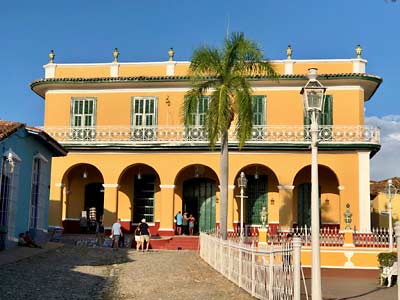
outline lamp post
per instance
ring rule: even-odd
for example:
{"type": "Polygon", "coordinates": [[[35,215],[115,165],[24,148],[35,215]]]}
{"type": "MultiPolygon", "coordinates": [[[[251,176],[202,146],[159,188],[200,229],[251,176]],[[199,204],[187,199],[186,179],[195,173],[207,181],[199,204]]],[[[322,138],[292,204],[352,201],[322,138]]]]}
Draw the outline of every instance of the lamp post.
{"type": "Polygon", "coordinates": [[[238,179],[238,185],[240,188],[240,198],[241,202],[240,209],[240,241],[243,241],[243,201],[245,197],[244,194],[244,190],[247,186],[247,179],[245,176],[244,172],[242,172],[241,171],[240,176],[238,179]]]}
{"type": "Polygon", "coordinates": [[[318,162],[317,158],[318,152],[318,118],[322,110],[326,88],[317,80],[317,69],[313,68],[310,68],[307,76],[309,80],[305,86],[301,91],[303,97],[305,112],[310,115],[311,123],[310,131],[311,135],[311,151],[312,155],[311,170],[311,228],[312,242],[311,246],[312,254],[312,300],[322,300],[321,281],[320,256],[319,208],[318,175],[318,162]]]}
{"type": "Polygon", "coordinates": [[[392,253],[393,249],[393,233],[392,214],[392,201],[391,201],[393,197],[397,192],[396,188],[393,183],[391,179],[389,179],[387,183],[387,185],[385,193],[387,194],[388,200],[389,221],[389,249],[392,253]]]}

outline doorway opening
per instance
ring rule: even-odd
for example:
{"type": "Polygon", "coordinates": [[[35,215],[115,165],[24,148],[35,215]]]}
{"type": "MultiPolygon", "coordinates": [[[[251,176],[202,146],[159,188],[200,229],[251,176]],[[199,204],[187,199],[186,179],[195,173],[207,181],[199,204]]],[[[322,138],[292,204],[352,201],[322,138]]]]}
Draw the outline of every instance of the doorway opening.
{"type": "Polygon", "coordinates": [[[191,213],[196,220],[194,230],[195,233],[202,232],[209,232],[215,230],[216,216],[215,217],[216,199],[216,182],[213,180],[205,178],[196,178],[185,181],[183,184],[183,204],[182,206],[183,212],[187,212],[189,217],[191,213]]]}

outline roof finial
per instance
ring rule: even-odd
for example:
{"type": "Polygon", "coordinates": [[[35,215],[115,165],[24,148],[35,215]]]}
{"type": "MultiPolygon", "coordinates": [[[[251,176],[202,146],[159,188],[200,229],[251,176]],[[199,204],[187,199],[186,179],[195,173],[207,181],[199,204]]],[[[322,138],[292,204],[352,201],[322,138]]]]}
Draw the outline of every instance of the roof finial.
{"type": "Polygon", "coordinates": [[[55,54],[53,50],[51,50],[49,54],[49,63],[52,64],[54,63],[55,54]]]}
{"type": "Polygon", "coordinates": [[[357,59],[361,59],[361,54],[363,49],[361,48],[360,44],[358,44],[355,50],[356,52],[357,59]]]}
{"type": "Polygon", "coordinates": [[[113,56],[114,58],[113,62],[116,63],[118,62],[119,53],[118,48],[115,48],[113,52],[113,56]]]}
{"type": "Polygon", "coordinates": [[[289,61],[292,57],[292,48],[290,44],[289,44],[286,50],[287,58],[289,61]]]}
{"type": "Polygon", "coordinates": [[[169,61],[173,61],[174,55],[174,51],[172,47],[171,47],[168,52],[169,57],[169,61]]]}

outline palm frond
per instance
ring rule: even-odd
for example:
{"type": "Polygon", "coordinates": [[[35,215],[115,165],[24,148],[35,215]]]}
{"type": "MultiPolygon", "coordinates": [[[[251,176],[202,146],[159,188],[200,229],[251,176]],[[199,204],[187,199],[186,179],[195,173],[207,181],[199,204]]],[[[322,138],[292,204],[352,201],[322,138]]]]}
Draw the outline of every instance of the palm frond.
{"type": "Polygon", "coordinates": [[[186,93],[184,101],[184,124],[186,127],[192,125],[192,121],[193,121],[191,117],[194,112],[195,114],[198,104],[199,100],[202,95],[201,90],[197,89],[191,89],[190,91],[186,93]]]}
{"type": "Polygon", "coordinates": [[[218,49],[214,49],[209,47],[204,46],[195,50],[193,54],[189,70],[190,75],[192,79],[199,80],[199,78],[207,76],[218,77],[221,71],[220,56],[218,49]]]}
{"type": "Polygon", "coordinates": [[[242,88],[236,91],[236,99],[238,116],[237,121],[237,132],[239,143],[239,148],[242,148],[247,140],[251,137],[251,133],[253,125],[252,123],[253,117],[252,100],[251,89],[247,85],[248,83],[244,80],[242,83],[242,88]]]}

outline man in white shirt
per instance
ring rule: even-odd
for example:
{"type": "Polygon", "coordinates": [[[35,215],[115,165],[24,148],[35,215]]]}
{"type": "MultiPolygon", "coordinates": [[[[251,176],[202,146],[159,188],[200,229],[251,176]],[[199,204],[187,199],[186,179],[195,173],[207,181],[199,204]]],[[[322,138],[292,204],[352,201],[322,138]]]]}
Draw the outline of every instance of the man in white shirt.
{"type": "Polygon", "coordinates": [[[121,228],[120,219],[118,219],[112,226],[112,230],[111,234],[113,239],[113,248],[114,250],[118,250],[119,248],[119,240],[123,235],[121,228]]]}

